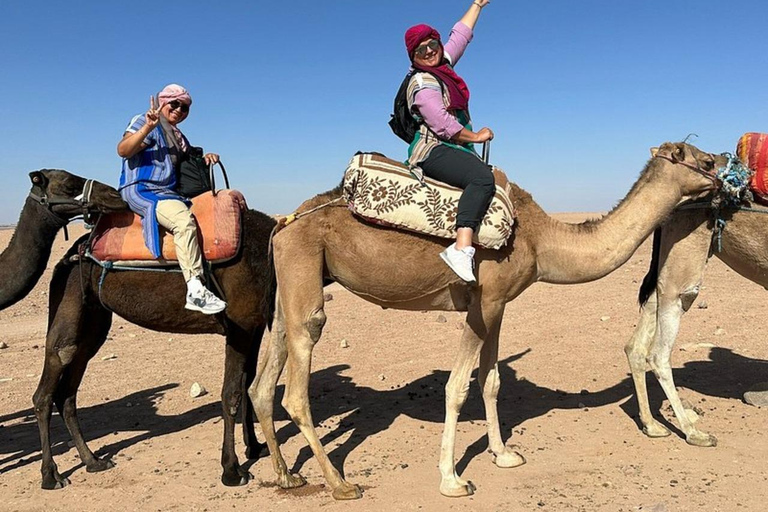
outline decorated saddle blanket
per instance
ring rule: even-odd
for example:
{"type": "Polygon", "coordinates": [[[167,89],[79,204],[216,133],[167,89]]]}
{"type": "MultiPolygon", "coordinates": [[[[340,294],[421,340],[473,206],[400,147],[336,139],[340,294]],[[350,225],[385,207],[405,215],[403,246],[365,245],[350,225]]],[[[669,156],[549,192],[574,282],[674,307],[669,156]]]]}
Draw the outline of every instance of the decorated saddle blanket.
{"type": "MultiPolygon", "coordinates": [[[[354,156],[345,172],[343,182],[343,196],[354,214],[373,223],[444,238],[455,238],[455,224],[458,202],[463,190],[426,177],[423,183],[414,177],[405,165],[375,153],[362,153],[354,156]]],[[[515,215],[514,207],[510,195],[511,187],[504,173],[494,167],[494,175],[496,179],[496,193],[475,237],[475,243],[485,248],[498,249],[504,246],[512,233],[515,215]]]]}
{"type": "MultiPolygon", "coordinates": [[[[132,212],[128,211],[103,216],[99,219],[91,238],[90,253],[95,259],[120,265],[139,266],[177,265],[176,251],[172,234],[160,226],[162,258],[154,259],[146,246],[143,237],[140,217],[132,212]]],[[[218,190],[215,197],[211,192],[207,192],[192,199],[191,211],[197,221],[198,229],[198,238],[204,258],[211,263],[227,261],[237,255],[241,241],[241,214],[247,207],[243,196],[238,190],[218,190]]]]}
{"type": "Polygon", "coordinates": [[[750,188],[753,192],[756,199],[764,204],[768,203],[768,134],[762,133],[746,133],[739,140],[736,153],[738,158],[748,167],[754,172],[750,182],[750,188]]]}

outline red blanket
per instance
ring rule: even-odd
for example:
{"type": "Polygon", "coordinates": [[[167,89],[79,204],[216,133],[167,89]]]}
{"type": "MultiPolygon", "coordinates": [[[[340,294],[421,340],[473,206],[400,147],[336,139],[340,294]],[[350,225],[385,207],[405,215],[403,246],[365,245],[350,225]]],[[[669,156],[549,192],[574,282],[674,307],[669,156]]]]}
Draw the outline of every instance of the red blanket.
{"type": "MultiPolygon", "coordinates": [[[[205,259],[211,262],[221,262],[232,258],[238,253],[241,239],[241,214],[247,207],[243,195],[235,190],[220,190],[215,197],[210,191],[193,199],[191,210],[198,224],[198,239],[202,238],[201,246],[205,259]]],[[[176,261],[176,251],[172,235],[161,227],[162,247],[162,259],[158,260],[154,259],[144,244],[140,217],[132,212],[125,212],[102,216],[96,226],[91,246],[91,252],[94,257],[102,261],[140,261],[149,263],[154,262],[165,264],[176,261]]]]}

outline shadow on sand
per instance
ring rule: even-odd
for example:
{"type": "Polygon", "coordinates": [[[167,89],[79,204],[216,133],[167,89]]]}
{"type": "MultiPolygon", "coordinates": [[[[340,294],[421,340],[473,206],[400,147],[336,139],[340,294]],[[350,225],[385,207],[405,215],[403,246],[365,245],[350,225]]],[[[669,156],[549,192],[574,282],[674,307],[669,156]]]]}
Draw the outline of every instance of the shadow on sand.
{"type": "MultiPolygon", "coordinates": [[[[336,428],[322,436],[323,445],[327,445],[349,432],[349,437],[329,454],[336,468],[343,468],[346,458],[369,437],[385,430],[401,415],[430,423],[442,423],[444,419],[444,388],[449,372],[440,369],[396,389],[380,390],[354,384],[352,378],[341,373],[355,370],[347,365],[337,365],[313,373],[310,387],[314,421],[318,424],[338,415],[346,415],[336,428]]],[[[179,384],[168,384],[130,394],[122,398],[79,409],[78,413],[86,440],[91,441],[106,438],[96,452],[100,456],[114,456],[122,450],[148,439],[181,431],[221,415],[221,402],[207,404],[174,416],[158,415],[156,404],[168,390],[176,388],[179,384]],[[109,444],[109,436],[120,432],[137,432],[134,436],[109,444]]],[[[510,365],[528,353],[529,349],[500,361],[499,368],[502,385],[498,402],[503,435],[530,419],[545,415],[552,410],[602,406],[619,402],[633,394],[632,380],[628,377],[608,388],[586,394],[549,389],[526,380],[518,380],[514,369],[510,365]]],[[[768,380],[768,361],[747,358],[724,348],[713,348],[707,361],[694,361],[673,370],[677,384],[708,396],[741,400],[742,394],[755,383],[768,380]]],[[[34,413],[32,408],[0,416],[0,474],[40,461],[40,441],[34,413]]],[[[483,404],[479,386],[473,384],[459,421],[484,420],[483,404]]],[[[61,421],[54,417],[50,427],[54,457],[68,451],[69,434],[61,421]]],[[[461,473],[468,463],[488,447],[484,428],[478,426],[478,440],[468,447],[456,466],[461,473]]],[[[661,389],[651,376],[648,381],[652,411],[658,411],[664,398],[661,389]]],[[[300,433],[294,424],[290,422],[277,432],[280,443],[300,433]]],[[[629,400],[620,406],[638,425],[636,400],[629,400]]],[[[298,471],[311,456],[309,448],[303,447],[291,471],[298,471]]],[[[287,420],[288,416],[279,405],[284,386],[278,386],[275,420],[287,420]]],[[[68,470],[65,476],[81,468],[77,466],[68,470]]]]}

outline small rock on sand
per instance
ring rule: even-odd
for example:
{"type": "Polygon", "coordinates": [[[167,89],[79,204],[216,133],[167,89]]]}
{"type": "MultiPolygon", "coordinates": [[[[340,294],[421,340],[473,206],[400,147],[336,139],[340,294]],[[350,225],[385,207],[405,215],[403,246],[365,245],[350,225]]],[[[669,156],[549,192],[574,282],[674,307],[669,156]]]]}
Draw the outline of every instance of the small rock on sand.
{"type": "Polygon", "coordinates": [[[446,323],[447,321],[446,317],[443,315],[441,314],[437,316],[436,321],[436,322],[441,323],[446,323]]]}
{"type": "Polygon", "coordinates": [[[332,294],[330,293],[325,293],[324,296],[324,301],[327,302],[332,301],[334,298],[332,294]]]}
{"type": "Polygon", "coordinates": [[[609,316],[602,316],[600,319],[601,322],[605,322],[611,319],[611,317],[609,316]]]}
{"type": "Polygon", "coordinates": [[[195,398],[201,397],[207,393],[207,391],[203,386],[196,382],[191,386],[190,391],[190,397],[195,398]]]}
{"type": "Polygon", "coordinates": [[[349,348],[349,345],[346,339],[342,339],[339,346],[341,347],[339,348],[349,348]]]}
{"type": "Polygon", "coordinates": [[[768,382],[763,382],[752,387],[749,391],[745,392],[743,397],[745,402],[751,405],[761,407],[768,407],[768,382]]]}
{"type": "Polygon", "coordinates": [[[3,342],[0,342],[0,349],[7,349],[8,347],[7,343],[3,342]]]}
{"type": "Polygon", "coordinates": [[[118,355],[117,357],[115,354],[110,354],[103,357],[102,358],[103,361],[107,361],[117,359],[118,355]]]}

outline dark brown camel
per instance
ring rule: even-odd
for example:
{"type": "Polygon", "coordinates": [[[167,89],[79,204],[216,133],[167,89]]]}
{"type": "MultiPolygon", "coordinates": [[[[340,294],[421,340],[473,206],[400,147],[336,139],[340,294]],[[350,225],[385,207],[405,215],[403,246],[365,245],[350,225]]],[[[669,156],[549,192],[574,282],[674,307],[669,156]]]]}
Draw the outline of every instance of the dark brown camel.
{"type": "MultiPolygon", "coordinates": [[[[212,333],[226,335],[226,351],[222,401],[224,432],[222,452],[222,482],[226,485],[243,485],[249,480],[249,473],[240,466],[234,447],[235,416],[242,397],[255,377],[258,348],[263,332],[272,318],[275,290],[273,271],[268,259],[268,240],[275,221],[261,212],[249,210],[243,214],[242,248],[237,258],[214,267],[213,272],[228,303],[227,313],[211,317],[184,309],[185,284],[180,273],[129,271],[111,271],[103,279],[99,297],[100,266],[89,259],[80,257],[79,249],[86,237],[79,239],[56,266],[50,286],[49,317],[44,368],[33,399],[42,445],[42,488],[57,489],[70,483],[58,471],[52,456],[49,435],[51,407],[54,403],[63,418],[87,471],[96,472],[112,468],[111,460],[97,458],[85,443],[76,414],[76,395],[88,363],[103,344],[110,328],[113,312],[135,324],[158,331],[177,333],[212,333]]],[[[8,284],[0,293],[0,310],[22,299],[34,286],[45,268],[56,232],[81,210],[70,204],[42,205],[32,197],[43,195],[72,198],[78,195],[85,180],[64,171],[44,171],[31,173],[33,187],[9,246],[0,256],[0,267],[7,275],[0,275],[0,282],[8,284]]],[[[103,213],[126,208],[125,204],[113,188],[97,183],[91,198],[91,209],[103,213]]],[[[255,437],[252,405],[245,399],[242,409],[247,458],[257,458],[262,447],[255,437]]]]}

